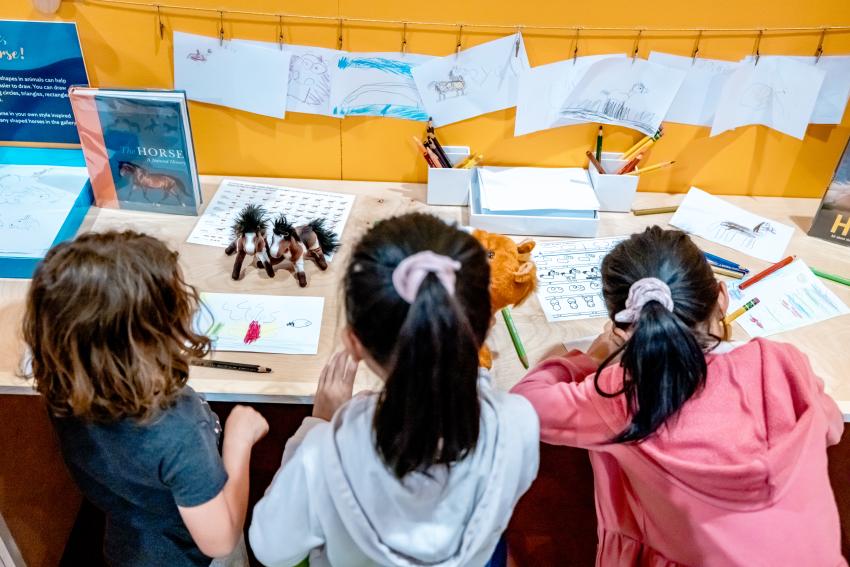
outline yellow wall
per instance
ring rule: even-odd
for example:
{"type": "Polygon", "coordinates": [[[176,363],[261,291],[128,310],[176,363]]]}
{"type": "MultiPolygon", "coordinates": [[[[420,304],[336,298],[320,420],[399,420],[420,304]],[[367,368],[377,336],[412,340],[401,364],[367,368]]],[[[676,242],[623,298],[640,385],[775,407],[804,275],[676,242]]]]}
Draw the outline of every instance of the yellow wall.
{"type": "MultiPolygon", "coordinates": [[[[191,103],[191,114],[200,169],[202,173],[380,180],[425,181],[426,169],[407,143],[412,135],[422,135],[422,124],[386,118],[361,117],[341,119],[291,113],[283,121],[210,105],[191,103]]],[[[183,0],[175,3],[209,7],[356,17],[480,23],[610,26],[756,27],[850,25],[849,0],[679,0],[579,2],[560,0],[427,0],[183,0]]],[[[709,139],[708,129],[670,124],[650,157],[651,163],[676,158],[675,168],[643,177],[641,190],[682,191],[694,184],[715,193],[798,196],[821,196],[850,134],[850,112],[846,112],[841,126],[810,126],[803,142],[762,127],[746,127],[709,139]]],[[[216,36],[218,15],[165,11],[166,37],[160,40],[153,11],[97,4],[97,0],[65,0],[56,18],[77,21],[92,85],[116,87],[172,87],[171,30],[216,36]]],[[[514,108],[441,128],[440,137],[445,144],[467,144],[486,155],[488,164],[585,165],[584,153],[594,142],[596,126],[580,125],[513,137],[514,108]]],[[[345,24],[343,48],[355,51],[394,51],[400,49],[401,26],[345,24]]],[[[526,30],[525,39],[532,66],[567,58],[572,54],[573,34],[526,30]]],[[[408,51],[439,55],[453,52],[457,28],[408,28],[408,51]]],[[[701,56],[733,60],[753,52],[755,34],[703,35],[701,56]]],[[[288,42],[336,47],[336,25],[331,23],[293,21],[284,23],[288,42]]],[[[765,33],[760,53],[812,55],[820,34],[765,33]]],[[[226,16],[225,36],[275,41],[276,19],[226,16]]],[[[635,35],[609,32],[588,32],[582,34],[579,54],[631,51],[635,35]]],[[[694,45],[695,34],[661,33],[644,35],[639,50],[644,57],[652,50],[689,55],[694,45]]],[[[29,0],[2,0],[1,18],[50,19],[34,11],[29,0]]],[[[606,127],[606,150],[628,147],[639,135],[627,129],[606,127]]],[[[850,54],[850,33],[828,33],[824,44],[825,54],[850,54]]],[[[464,46],[468,47],[506,34],[506,30],[464,30],[464,46]]]]}

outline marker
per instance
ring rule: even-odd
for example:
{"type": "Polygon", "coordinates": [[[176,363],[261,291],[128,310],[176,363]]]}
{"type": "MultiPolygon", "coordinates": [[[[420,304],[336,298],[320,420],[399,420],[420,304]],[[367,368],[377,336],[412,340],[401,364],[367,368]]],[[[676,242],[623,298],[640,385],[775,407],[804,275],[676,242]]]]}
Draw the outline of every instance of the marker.
{"type": "Polygon", "coordinates": [[[520,338],[509,308],[505,307],[501,311],[519,359],[525,369],[529,368],[528,359],[523,345],[520,338]]]}
{"type": "Polygon", "coordinates": [[[761,302],[758,298],[754,298],[735,311],[724,317],[723,322],[724,324],[728,324],[732,322],[736,319],[755,306],[761,302]]]}
{"type": "Polygon", "coordinates": [[[738,269],[742,269],[740,265],[736,263],[724,258],[707,252],[703,252],[704,256],[710,261],[712,261],[718,264],[738,269]]]}
{"type": "Polygon", "coordinates": [[[211,368],[260,373],[268,373],[273,372],[271,368],[261,366],[257,365],[226,361],[217,360],[191,359],[190,364],[194,366],[211,368]]]}
{"type": "Polygon", "coordinates": [[[624,165],[622,167],[616,174],[621,175],[629,172],[636,168],[641,159],[643,159],[644,154],[640,153],[634,158],[629,161],[624,165]]]}
{"type": "Polygon", "coordinates": [[[711,265],[712,271],[716,274],[725,276],[730,277],[736,279],[743,279],[744,275],[743,273],[729,268],[720,267],[720,266],[711,265]]]}
{"type": "Polygon", "coordinates": [[[589,149],[586,153],[590,163],[595,167],[600,174],[606,174],[606,172],[602,166],[591,151],[589,149]]]}
{"type": "Polygon", "coordinates": [[[814,268],[810,268],[813,273],[817,276],[846,286],[850,286],[850,279],[835,275],[824,272],[814,268]]]}
{"type": "Polygon", "coordinates": [[[601,160],[602,147],[603,141],[603,129],[601,125],[598,130],[596,148],[596,152],[595,156],[597,161],[601,160]]]}
{"type": "Polygon", "coordinates": [[[795,259],[794,256],[789,256],[748,279],[739,286],[740,291],[747,288],[789,264],[795,259]]]}
{"type": "Polygon", "coordinates": [[[657,214],[672,213],[677,211],[678,205],[677,206],[659,207],[655,208],[637,209],[633,209],[632,212],[635,216],[639,216],[657,214]]]}
{"type": "Polygon", "coordinates": [[[661,163],[641,169],[635,169],[625,174],[626,175],[639,175],[653,171],[670,166],[675,164],[675,160],[661,163]]]}

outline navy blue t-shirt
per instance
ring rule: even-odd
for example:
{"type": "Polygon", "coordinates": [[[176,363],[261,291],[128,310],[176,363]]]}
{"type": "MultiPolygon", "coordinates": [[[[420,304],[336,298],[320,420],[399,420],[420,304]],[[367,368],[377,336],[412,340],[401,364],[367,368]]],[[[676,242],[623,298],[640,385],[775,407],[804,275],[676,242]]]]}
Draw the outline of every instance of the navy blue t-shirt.
{"type": "Polygon", "coordinates": [[[176,403],[150,422],[141,424],[134,420],[125,419],[109,424],[88,423],[74,418],[54,418],[64,459],[81,490],[91,502],[105,512],[107,519],[104,550],[107,562],[114,567],[185,566],[208,566],[211,560],[198,549],[181,518],[177,506],[191,507],[206,503],[222,491],[227,478],[217,446],[221,429],[217,417],[203,400],[187,386],[176,403]]]}

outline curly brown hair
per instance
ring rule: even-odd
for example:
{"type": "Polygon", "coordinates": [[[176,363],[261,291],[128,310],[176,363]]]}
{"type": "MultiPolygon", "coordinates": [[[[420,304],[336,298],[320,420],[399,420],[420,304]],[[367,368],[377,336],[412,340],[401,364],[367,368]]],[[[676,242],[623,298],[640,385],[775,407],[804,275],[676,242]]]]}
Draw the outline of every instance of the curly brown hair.
{"type": "Polygon", "coordinates": [[[29,291],[22,333],[32,355],[32,376],[36,390],[46,399],[50,412],[57,417],[75,417],[90,421],[109,422],[129,417],[146,422],[174,402],[187,382],[190,358],[205,356],[211,341],[193,330],[192,322],[200,303],[197,290],[186,283],[178,264],[178,254],[154,237],[131,231],[83,234],[74,240],[54,246],[36,270],[29,291]]]}

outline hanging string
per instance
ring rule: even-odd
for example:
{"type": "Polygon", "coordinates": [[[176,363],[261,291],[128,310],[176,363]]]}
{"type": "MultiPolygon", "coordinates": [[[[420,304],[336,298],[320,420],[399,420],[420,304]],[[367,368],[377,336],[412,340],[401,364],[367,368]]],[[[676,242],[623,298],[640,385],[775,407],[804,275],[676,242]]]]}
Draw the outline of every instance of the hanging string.
{"type": "MultiPolygon", "coordinates": [[[[394,20],[389,19],[345,17],[347,23],[362,23],[396,25],[408,24],[418,26],[433,26],[449,28],[457,26],[471,28],[494,29],[515,29],[518,25],[527,30],[569,31],[573,30],[619,32],[630,32],[643,31],[648,33],[663,32],[685,32],[696,33],[702,31],[710,33],[795,32],[850,32],[850,25],[808,26],[769,27],[720,27],[716,28],[672,27],[637,27],[554,25],[504,24],[458,23],[431,21],[394,20]]],[[[259,17],[276,19],[281,16],[291,19],[334,22],[341,19],[337,16],[324,16],[303,14],[253,11],[249,10],[212,8],[177,4],[169,4],[130,0],[69,0],[85,4],[122,5],[155,10],[157,5],[166,10],[173,10],[259,17]]]]}

